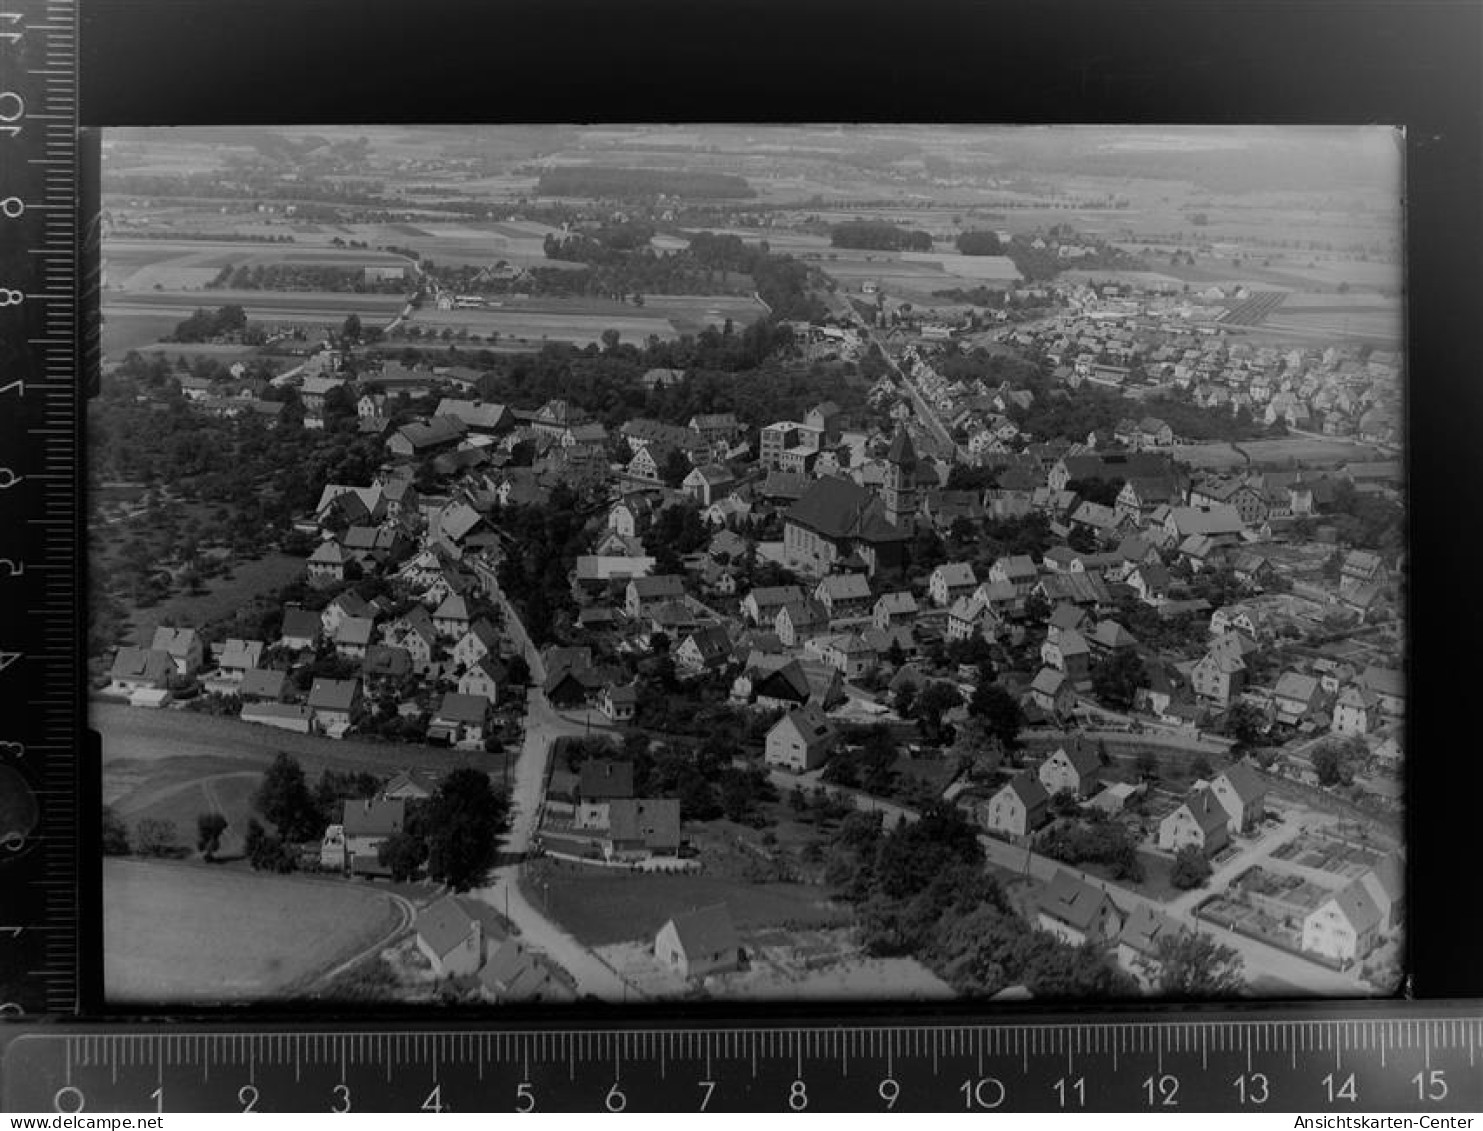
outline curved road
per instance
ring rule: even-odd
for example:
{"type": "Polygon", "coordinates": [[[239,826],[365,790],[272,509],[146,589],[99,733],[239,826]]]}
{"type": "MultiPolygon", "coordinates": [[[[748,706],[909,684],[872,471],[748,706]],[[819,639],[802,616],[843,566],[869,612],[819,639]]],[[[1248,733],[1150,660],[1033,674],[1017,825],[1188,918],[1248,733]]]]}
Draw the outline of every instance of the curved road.
{"type": "Polygon", "coordinates": [[[315,980],[313,986],[321,986],[327,984],[339,975],[378,953],[410,929],[415,919],[415,908],[409,900],[398,894],[389,891],[380,893],[390,900],[399,912],[399,922],[377,941],[359,951],[351,958],[338,964],[315,980]]]}

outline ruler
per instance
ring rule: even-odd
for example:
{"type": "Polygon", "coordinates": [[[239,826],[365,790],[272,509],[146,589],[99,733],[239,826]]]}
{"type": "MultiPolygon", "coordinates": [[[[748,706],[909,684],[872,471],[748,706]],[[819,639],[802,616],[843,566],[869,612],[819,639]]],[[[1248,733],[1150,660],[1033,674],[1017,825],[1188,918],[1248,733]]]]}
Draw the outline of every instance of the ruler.
{"type": "Polygon", "coordinates": [[[78,437],[84,373],[96,368],[96,318],[85,318],[97,260],[85,248],[94,229],[78,222],[88,204],[79,187],[88,177],[77,125],[77,0],[0,0],[0,434],[0,699],[8,708],[0,719],[0,984],[0,1013],[10,1016],[71,1010],[78,997],[78,884],[88,882],[79,868],[77,817],[83,744],[80,585],[81,518],[78,437]]]}
{"type": "Polygon", "coordinates": [[[29,1028],[13,1036],[0,1063],[4,1110],[41,1112],[182,1111],[740,1111],[1183,1112],[1187,1111],[1420,1112],[1483,1111],[1483,1004],[1395,1005],[1322,1006],[1323,1016],[1297,1008],[1108,1012],[1096,1017],[1029,1016],[982,1022],[684,1025],[627,1024],[586,1027],[396,1026],[239,1026],[179,1023],[29,1028]]]}

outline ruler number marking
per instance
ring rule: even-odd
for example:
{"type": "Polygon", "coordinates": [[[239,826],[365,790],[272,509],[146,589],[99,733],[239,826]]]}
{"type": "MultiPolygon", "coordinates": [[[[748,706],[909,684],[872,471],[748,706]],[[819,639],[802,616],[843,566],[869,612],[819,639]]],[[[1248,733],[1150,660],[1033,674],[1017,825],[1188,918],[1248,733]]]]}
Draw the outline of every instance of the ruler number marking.
{"type": "Polygon", "coordinates": [[[900,1094],[900,1086],[897,1080],[888,1076],[880,1081],[878,1088],[878,1093],[887,1106],[887,1110],[893,1110],[900,1094]]]}
{"type": "Polygon", "coordinates": [[[1236,1089],[1240,1103],[1244,1105],[1248,1103],[1258,1106],[1265,1104],[1269,1098],[1269,1084],[1267,1076],[1260,1072],[1239,1075],[1233,1079],[1232,1085],[1236,1089]]]}
{"type": "Polygon", "coordinates": [[[1175,1075],[1165,1073],[1156,1077],[1152,1075],[1146,1077],[1143,1086],[1149,1106],[1178,1106],[1177,1096],[1179,1088],[1179,1080],[1175,1075]]]}
{"type": "Polygon", "coordinates": [[[1418,1099],[1422,1101],[1439,1102],[1447,1097],[1449,1090],[1443,1069],[1420,1070],[1411,1078],[1411,1082],[1416,1086],[1418,1099]]]}
{"type": "Polygon", "coordinates": [[[239,1088],[238,1095],[238,1101],[243,1105],[242,1112],[254,1112],[259,1098],[259,1091],[254,1085],[249,1083],[239,1088]]]}
{"type": "Polygon", "coordinates": [[[787,1101],[788,1106],[792,1111],[799,1112],[806,1110],[808,1106],[808,1097],[805,1082],[801,1079],[796,1079],[791,1083],[787,1101]]]}
{"type": "Polygon", "coordinates": [[[1067,1106],[1068,1096],[1074,1096],[1077,1106],[1085,1107],[1085,1084],[1084,1077],[1077,1076],[1074,1080],[1065,1077],[1059,1078],[1053,1086],[1058,1098],[1059,1106],[1063,1108],[1067,1106]]]}
{"type": "Polygon", "coordinates": [[[716,1087],[715,1081],[708,1079],[698,1080],[698,1087],[703,1090],[699,1111],[704,1112],[708,1109],[708,1105],[716,1087]]]}
{"type": "Polygon", "coordinates": [[[620,1089],[616,1081],[610,1088],[604,1099],[604,1104],[607,1111],[617,1113],[624,1111],[626,1107],[626,1096],[620,1089]]]}
{"type": "Polygon", "coordinates": [[[1350,1073],[1340,1082],[1336,1083],[1334,1075],[1330,1074],[1325,1075],[1321,1082],[1325,1089],[1328,1103],[1332,1103],[1337,1099],[1343,1099],[1352,1103],[1358,1100],[1357,1089],[1354,1074],[1350,1073]]]}
{"type": "Polygon", "coordinates": [[[159,1086],[150,1093],[150,1098],[155,1101],[155,1112],[164,1112],[164,1091],[163,1086],[159,1086]]]}
{"type": "Polygon", "coordinates": [[[516,1095],[516,1112],[526,1113],[536,1110],[536,1099],[531,1085],[528,1081],[517,1084],[516,1095]]]}
{"type": "Polygon", "coordinates": [[[347,1113],[352,1110],[351,1093],[347,1084],[341,1083],[335,1085],[332,1090],[337,1100],[330,1110],[334,1113],[347,1113]]]}
{"type": "Polygon", "coordinates": [[[435,1113],[443,1113],[443,1107],[441,1097],[441,1085],[437,1084],[432,1090],[422,1104],[419,1110],[435,1113]]]}
{"type": "Polygon", "coordinates": [[[977,1080],[965,1079],[958,1089],[965,1099],[965,1109],[970,1110],[992,1110],[998,1108],[1003,1102],[1006,1096],[1004,1085],[995,1077],[989,1076],[977,1080]]]}
{"type": "MultiPolygon", "coordinates": [[[[25,35],[23,30],[0,31],[0,40],[6,40],[13,44],[17,43],[25,35]]],[[[12,25],[18,24],[21,18],[21,12],[0,12],[0,23],[12,25]]]]}

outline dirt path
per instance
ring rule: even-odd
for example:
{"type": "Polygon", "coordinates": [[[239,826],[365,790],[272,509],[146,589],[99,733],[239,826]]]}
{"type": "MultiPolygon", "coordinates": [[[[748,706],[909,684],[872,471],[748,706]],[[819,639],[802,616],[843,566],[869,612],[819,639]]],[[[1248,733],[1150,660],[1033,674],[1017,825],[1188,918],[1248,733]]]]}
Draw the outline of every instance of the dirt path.
{"type": "Polygon", "coordinates": [[[383,950],[413,926],[416,913],[414,906],[407,898],[393,892],[384,892],[385,897],[390,900],[398,912],[398,923],[376,942],[363,949],[351,958],[339,964],[314,980],[310,987],[326,985],[341,974],[383,950]]]}

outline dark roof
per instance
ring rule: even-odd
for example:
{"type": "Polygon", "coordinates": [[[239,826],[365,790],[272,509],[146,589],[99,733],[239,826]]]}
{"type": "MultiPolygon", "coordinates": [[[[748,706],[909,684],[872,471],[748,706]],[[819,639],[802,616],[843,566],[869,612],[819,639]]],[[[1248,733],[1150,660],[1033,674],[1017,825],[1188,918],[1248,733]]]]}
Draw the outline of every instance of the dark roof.
{"type": "Polygon", "coordinates": [[[311,708],[334,710],[350,710],[359,686],[359,679],[337,680],[320,677],[314,679],[307,702],[311,708]]]}
{"type": "Polygon", "coordinates": [[[701,956],[734,955],[740,949],[740,943],[725,903],[676,914],[668,922],[673,925],[680,947],[687,957],[693,959],[701,956]]]}
{"type": "Polygon", "coordinates": [[[287,674],[281,670],[253,668],[245,671],[238,693],[243,697],[256,697],[276,699],[281,696],[287,674]]]}
{"type": "Polygon", "coordinates": [[[346,836],[391,836],[404,828],[406,804],[404,799],[392,799],[378,798],[366,800],[353,799],[344,801],[342,822],[346,836]]]}
{"type": "Polygon", "coordinates": [[[1084,932],[1092,926],[1108,897],[1104,892],[1076,878],[1071,872],[1057,871],[1048,889],[1040,895],[1039,908],[1050,916],[1084,932]]]}
{"type": "Polygon", "coordinates": [[[417,933],[433,952],[441,958],[463,943],[475,929],[476,920],[463,906],[460,900],[449,894],[419,912],[416,921],[417,933]]]}
{"type": "Polygon", "coordinates": [[[647,847],[657,849],[678,849],[680,838],[680,802],[674,798],[637,799],[629,797],[612,799],[609,810],[609,836],[614,841],[640,841],[647,847]]]}
{"type": "Polygon", "coordinates": [[[285,609],[281,637],[306,638],[316,638],[321,630],[321,622],[319,614],[299,607],[290,607],[285,609]]]}
{"type": "Polygon", "coordinates": [[[918,462],[915,450],[907,430],[903,427],[898,427],[885,457],[888,463],[900,466],[905,469],[914,468],[918,462]]]}
{"type": "Polygon", "coordinates": [[[1186,797],[1184,805],[1194,818],[1201,830],[1207,834],[1220,827],[1226,825],[1230,817],[1213,792],[1205,788],[1200,788],[1186,797]]]}
{"type": "Polygon", "coordinates": [[[483,723],[489,707],[488,700],[483,697],[452,692],[446,692],[435,715],[435,719],[464,723],[483,723]]]}
{"type": "Polygon", "coordinates": [[[602,759],[589,759],[581,764],[579,769],[581,798],[588,801],[608,799],[625,799],[633,797],[633,767],[631,763],[602,759]]]}
{"type": "Polygon", "coordinates": [[[173,661],[167,652],[157,649],[146,649],[125,645],[117,650],[110,673],[112,678],[145,679],[162,683],[175,669],[173,661]]]}
{"type": "Polygon", "coordinates": [[[1248,804],[1252,801],[1265,795],[1267,791],[1266,785],[1251,767],[1243,762],[1236,762],[1226,768],[1219,776],[1226,779],[1243,804],[1248,804]]]}
{"type": "Polygon", "coordinates": [[[858,538],[868,542],[907,541],[913,536],[909,529],[896,527],[886,520],[882,504],[872,492],[850,480],[835,476],[828,476],[815,481],[800,499],[787,510],[785,517],[787,521],[803,526],[827,538],[833,539],[858,538]]]}

